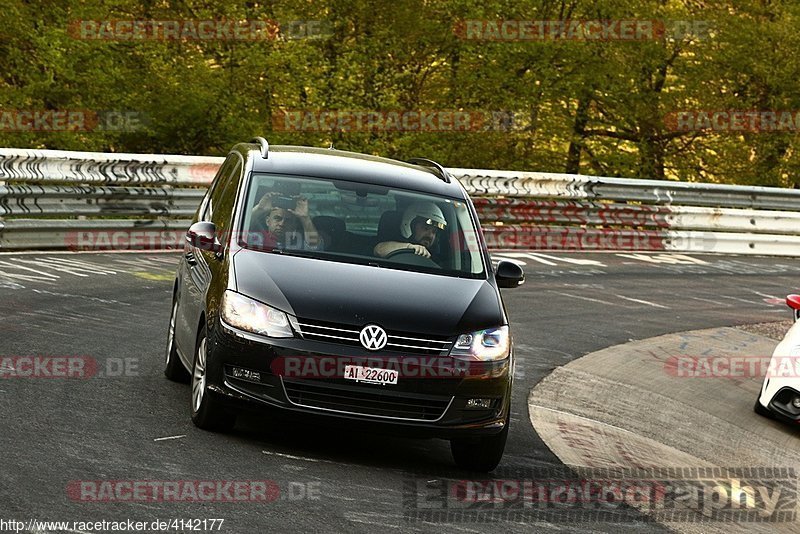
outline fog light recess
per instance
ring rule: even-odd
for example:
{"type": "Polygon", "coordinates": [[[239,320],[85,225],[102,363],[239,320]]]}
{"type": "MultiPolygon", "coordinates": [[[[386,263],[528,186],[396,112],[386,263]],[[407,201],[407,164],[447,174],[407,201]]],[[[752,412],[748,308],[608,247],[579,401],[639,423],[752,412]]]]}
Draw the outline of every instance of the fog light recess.
{"type": "Polygon", "coordinates": [[[471,398],[467,400],[466,407],[472,409],[489,409],[492,407],[493,399],[489,398],[471,398]]]}

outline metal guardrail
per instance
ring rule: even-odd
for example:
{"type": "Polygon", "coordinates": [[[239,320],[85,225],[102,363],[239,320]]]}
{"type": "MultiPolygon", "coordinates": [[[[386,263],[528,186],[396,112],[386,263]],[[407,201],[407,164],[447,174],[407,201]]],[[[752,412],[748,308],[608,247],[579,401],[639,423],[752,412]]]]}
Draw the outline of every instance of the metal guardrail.
{"type": "MultiPolygon", "coordinates": [[[[800,190],[613,178],[546,173],[453,168],[448,170],[467,188],[479,212],[488,244],[495,249],[599,250],[720,252],[740,254],[800,255],[800,190]]],[[[0,149],[0,250],[39,249],[124,249],[181,248],[183,233],[223,158],[163,155],[140,155],[13,149],[0,149]]]]}
{"type": "Polygon", "coordinates": [[[152,186],[172,185],[177,186],[208,186],[224,158],[197,156],[156,155],[100,153],[44,150],[0,149],[0,180],[21,181],[28,183],[46,183],[67,182],[83,184],[143,185],[152,186]]]}
{"type": "Polygon", "coordinates": [[[0,216],[48,217],[59,216],[133,216],[192,217],[204,193],[203,189],[197,189],[162,187],[132,187],[81,185],[69,186],[11,185],[0,187],[0,216]]]}
{"type": "Polygon", "coordinates": [[[470,194],[481,195],[500,195],[510,197],[537,197],[648,203],[646,204],[742,208],[796,211],[800,197],[800,190],[764,187],[633,179],[515,171],[460,169],[455,168],[448,170],[458,177],[470,194]]]}

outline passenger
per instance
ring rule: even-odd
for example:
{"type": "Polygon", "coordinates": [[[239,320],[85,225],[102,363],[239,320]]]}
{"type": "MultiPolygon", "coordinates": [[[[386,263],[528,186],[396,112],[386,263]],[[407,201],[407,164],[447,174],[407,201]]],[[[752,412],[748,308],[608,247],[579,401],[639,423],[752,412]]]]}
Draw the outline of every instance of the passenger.
{"type": "Polygon", "coordinates": [[[321,240],[318,232],[309,214],[308,200],[300,196],[290,198],[286,197],[279,197],[279,193],[267,193],[261,199],[257,205],[253,208],[251,228],[256,235],[261,236],[256,238],[260,245],[271,248],[278,246],[316,250],[321,247],[321,240]]]}
{"type": "Polygon", "coordinates": [[[405,249],[409,249],[418,255],[428,258],[432,257],[431,248],[435,242],[438,232],[445,229],[447,224],[443,214],[439,207],[432,202],[418,202],[411,205],[404,211],[400,226],[400,233],[403,239],[402,241],[385,241],[377,244],[374,248],[375,256],[386,257],[394,252],[405,249]]]}

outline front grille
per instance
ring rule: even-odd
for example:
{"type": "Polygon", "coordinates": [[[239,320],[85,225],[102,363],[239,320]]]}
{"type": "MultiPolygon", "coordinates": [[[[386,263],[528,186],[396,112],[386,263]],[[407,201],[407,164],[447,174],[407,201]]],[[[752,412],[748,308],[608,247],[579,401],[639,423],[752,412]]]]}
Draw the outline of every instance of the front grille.
{"type": "MultiPolygon", "coordinates": [[[[452,345],[451,339],[446,336],[436,336],[403,332],[387,331],[387,344],[384,350],[436,356],[443,356],[448,354],[452,345]]],[[[360,327],[298,318],[296,323],[304,339],[334,343],[353,346],[362,346],[359,340],[360,327]]]]}
{"type": "Polygon", "coordinates": [[[452,397],[403,393],[384,391],[369,391],[361,387],[356,387],[333,385],[320,382],[295,381],[283,379],[283,384],[289,401],[296,405],[345,413],[385,418],[412,420],[435,421],[441,418],[452,400],[452,397]]]}

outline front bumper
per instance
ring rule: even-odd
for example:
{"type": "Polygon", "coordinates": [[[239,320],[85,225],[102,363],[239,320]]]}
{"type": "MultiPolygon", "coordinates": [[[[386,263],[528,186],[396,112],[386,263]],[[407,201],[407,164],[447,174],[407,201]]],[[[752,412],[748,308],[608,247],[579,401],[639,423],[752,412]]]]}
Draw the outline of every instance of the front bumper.
{"type": "Polygon", "coordinates": [[[792,405],[792,399],[796,397],[800,396],[800,392],[790,387],[783,387],[775,393],[766,407],[777,419],[789,423],[800,423],[800,409],[796,408],[792,405]]]}
{"type": "Polygon", "coordinates": [[[235,408],[251,411],[273,411],[319,423],[346,424],[379,432],[400,433],[405,436],[449,438],[499,433],[507,423],[511,393],[513,356],[499,362],[460,362],[447,357],[426,357],[393,353],[373,353],[361,348],[298,338],[272,339],[241,331],[217,320],[209,336],[207,370],[209,391],[235,408]],[[344,379],[342,370],[349,364],[398,370],[398,383],[394,385],[360,383],[344,379]],[[483,406],[468,406],[468,399],[484,399],[483,406]]]}

